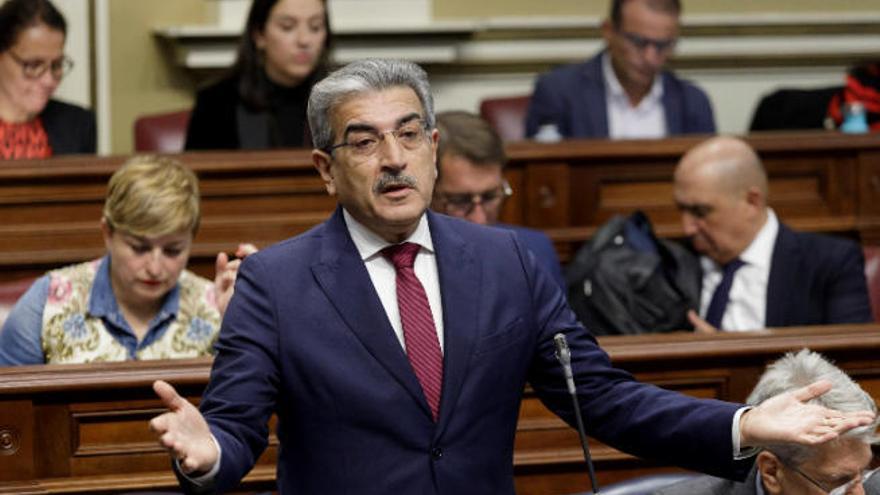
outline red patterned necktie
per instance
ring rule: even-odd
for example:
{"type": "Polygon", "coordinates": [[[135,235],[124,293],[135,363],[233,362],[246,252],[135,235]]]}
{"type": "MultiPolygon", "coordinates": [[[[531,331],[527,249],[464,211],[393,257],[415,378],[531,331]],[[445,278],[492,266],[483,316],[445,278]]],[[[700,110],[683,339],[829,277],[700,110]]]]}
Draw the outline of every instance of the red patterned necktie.
{"type": "Polygon", "coordinates": [[[396,272],[396,285],[398,304],[403,329],[406,351],[411,365],[421,385],[435,421],[438,417],[442,385],[443,361],[433,317],[424,288],[416,276],[413,267],[415,257],[420,249],[420,245],[407,242],[390,246],[382,250],[382,254],[394,265],[396,272]]]}

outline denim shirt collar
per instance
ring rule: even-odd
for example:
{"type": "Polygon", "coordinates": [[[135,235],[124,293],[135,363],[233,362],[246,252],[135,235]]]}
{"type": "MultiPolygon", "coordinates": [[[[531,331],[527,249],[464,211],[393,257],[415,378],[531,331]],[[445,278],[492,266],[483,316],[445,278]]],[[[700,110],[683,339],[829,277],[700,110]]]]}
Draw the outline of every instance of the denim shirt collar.
{"type": "MultiPolygon", "coordinates": [[[[130,334],[134,334],[121,311],[112,289],[110,274],[110,265],[111,261],[108,254],[101,259],[93,282],[89,298],[88,311],[91,316],[98,317],[125,331],[130,334]]],[[[179,282],[165,297],[162,305],[156,316],[150,321],[147,334],[141,343],[140,347],[145,347],[154,341],[158,336],[155,331],[165,322],[176,317],[179,307],[179,282]]]]}

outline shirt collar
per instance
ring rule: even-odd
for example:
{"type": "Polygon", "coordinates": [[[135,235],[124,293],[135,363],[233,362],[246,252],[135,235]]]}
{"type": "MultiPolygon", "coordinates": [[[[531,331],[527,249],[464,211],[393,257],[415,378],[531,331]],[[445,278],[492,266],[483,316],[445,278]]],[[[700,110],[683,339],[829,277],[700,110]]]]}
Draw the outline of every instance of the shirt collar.
{"type": "MultiPolygon", "coordinates": [[[[610,54],[606,50],[601,57],[601,65],[603,77],[607,94],[612,98],[625,101],[629,107],[631,106],[628,95],[627,96],[615,73],[612,66],[610,54]]],[[[640,107],[646,104],[652,105],[659,103],[664,93],[662,75],[658,73],[655,77],[650,91],[638,105],[640,107]]]]}
{"type": "Polygon", "coordinates": [[[779,223],[774,211],[770,208],[767,208],[767,216],[766,221],[750,244],[742,253],[739,258],[745,263],[762,268],[769,268],[775,242],[779,228],[779,223]]]}
{"type": "MultiPolygon", "coordinates": [[[[343,214],[347,229],[363,261],[367,261],[377,256],[383,249],[391,244],[359,222],[343,208],[343,214]]],[[[406,240],[406,242],[411,242],[419,245],[430,252],[434,252],[433,244],[427,219],[427,215],[423,213],[415,230],[406,240]]]]}
{"type": "MultiPolygon", "coordinates": [[[[89,298],[88,310],[90,315],[98,317],[107,317],[112,319],[120,326],[128,327],[124,323],[124,318],[120,310],[112,289],[110,274],[110,267],[111,261],[109,255],[101,259],[94,278],[89,298]]],[[[163,321],[167,318],[176,316],[179,309],[179,282],[165,297],[163,304],[158,313],[151,323],[150,327],[159,322],[163,321]]]]}

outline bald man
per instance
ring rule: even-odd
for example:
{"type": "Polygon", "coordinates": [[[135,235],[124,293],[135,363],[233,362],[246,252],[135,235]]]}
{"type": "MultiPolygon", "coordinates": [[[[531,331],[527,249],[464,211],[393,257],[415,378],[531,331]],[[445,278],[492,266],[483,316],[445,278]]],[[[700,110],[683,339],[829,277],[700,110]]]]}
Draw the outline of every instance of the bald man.
{"type": "Polygon", "coordinates": [[[682,225],[694,248],[701,256],[702,280],[699,316],[692,310],[690,318],[697,331],[743,331],[769,327],[870,322],[872,317],[864,273],[864,260],[859,246],[851,241],[814,234],[794,232],[779,221],[772,209],[767,206],[767,177],[760,159],[747,143],[736,138],[721,136],[704,141],[685,154],[675,170],[674,197],[682,216],[682,225]]]}

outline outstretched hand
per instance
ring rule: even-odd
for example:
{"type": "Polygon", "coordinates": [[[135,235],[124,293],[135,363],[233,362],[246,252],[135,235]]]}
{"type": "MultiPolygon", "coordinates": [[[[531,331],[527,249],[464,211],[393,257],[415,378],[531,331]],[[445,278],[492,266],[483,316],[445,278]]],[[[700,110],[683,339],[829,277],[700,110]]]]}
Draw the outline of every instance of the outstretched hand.
{"type": "Polygon", "coordinates": [[[234,291],[234,285],[238,270],[242,259],[247,256],[254,253],[258,250],[254,244],[248,243],[243,243],[238,245],[235,255],[238,259],[230,260],[228,256],[225,252],[218,253],[215,263],[215,272],[214,287],[217,305],[221,317],[223,316],[234,291]]]}
{"type": "Polygon", "coordinates": [[[196,407],[180,396],[172,386],[166,382],[160,380],[153,383],[153,388],[169,411],[152,419],[149,424],[151,431],[157,435],[160,443],[178,463],[184,474],[201,473],[208,473],[219,460],[219,453],[207,423],[196,407]]]}
{"type": "Polygon", "coordinates": [[[795,443],[805,445],[816,445],[832,440],[854,428],[870,424],[875,418],[874,413],[869,411],[843,412],[826,408],[816,404],[806,404],[811,400],[822,395],[831,389],[832,383],[826,380],[820,380],[805,387],[775,396],[743,414],[740,418],[741,447],[760,447],[780,443],[795,443]]]}

